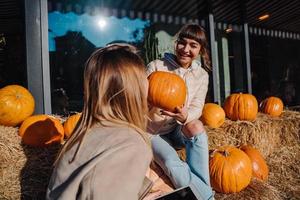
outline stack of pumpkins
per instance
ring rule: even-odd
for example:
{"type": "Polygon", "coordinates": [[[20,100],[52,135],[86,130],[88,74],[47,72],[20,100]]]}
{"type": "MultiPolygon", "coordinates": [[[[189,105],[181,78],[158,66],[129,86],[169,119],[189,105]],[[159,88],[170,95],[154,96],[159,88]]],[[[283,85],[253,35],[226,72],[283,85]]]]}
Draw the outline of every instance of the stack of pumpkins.
{"type": "MultiPolygon", "coordinates": [[[[16,126],[20,124],[19,133],[22,139],[23,143],[33,146],[42,147],[48,146],[54,143],[59,143],[63,142],[64,137],[69,138],[81,115],[80,113],[70,116],[66,121],[63,126],[59,120],[52,116],[46,115],[32,115],[34,111],[34,99],[28,90],[23,87],[16,85],[10,85],[0,89],[0,125],[11,126],[16,126]]],[[[226,193],[238,192],[245,188],[250,182],[252,175],[262,180],[266,180],[268,175],[268,167],[266,163],[258,150],[248,145],[237,148],[233,146],[225,146],[217,148],[211,153],[209,162],[211,182],[212,186],[216,191],[226,193]]],[[[224,109],[220,106],[216,104],[210,103],[205,104],[201,118],[203,123],[212,128],[218,128],[225,122],[225,115],[232,120],[244,120],[251,121],[255,120],[258,110],[258,103],[255,97],[250,94],[232,94],[225,100],[224,109]]],[[[153,105],[169,111],[174,111],[176,106],[182,106],[186,98],[186,87],[184,81],[178,76],[174,74],[166,72],[154,72],[149,78],[149,91],[148,100],[153,105]]],[[[283,109],[283,103],[279,98],[273,97],[269,97],[260,104],[261,111],[272,116],[279,116],[283,109]]]]}
{"type": "Polygon", "coordinates": [[[35,104],[34,98],[30,92],[25,88],[21,86],[17,85],[9,85],[5,87],[0,89],[0,125],[9,126],[14,127],[20,125],[19,130],[19,136],[21,137],[24,144],[36,147],[46,147],[52,144],[57,143],[63,143],[64,137],[68,138],[80,117],[80,113],[70,117],[64,124],[64,127],[58,118],[53,116],[41,114],[39,115],[33,115],[35,104]]]}
{"type": "MultiPolygon", "coordinates": [[[[244,145],[240,147],[228,146],[223,146],[216,149],[210,154],[209,166],[210,170],[211,185],[216,191],[224,193],[233,193],[238,192],[247,187],[251,180],[252,176],[262,180],[266,180],[269,172],[268,167],[260,152],[256,149],[249,145],[244,145]]],[[[224,109],[220,106],[218,104],[210,103],[205,104],[203,110],[200,120],[206,125],[212,128],[218,128],[224,123],[226,115],[232,121],[241,120],[251,121],[255,120],[258,112],[258,103],[256,99],[252,94],[232,94],[225,100],[224,109]]],[[[163,109],[174,111],[176,106],[181,106],[184,104],[186,96],[186,87],[184,81],[177,75],[165,72],[153,72],[149,78],[149,102],[153,105],[163,109]]],[[[283,110],[283,103],[278,97],[270,97],[261,102],[260,107],[260,111],[274,117],[280,116],[283,110]]]]}
{"type": "MultiPolygon", "coordinates": [[[[216,149],[211,153],[209,163],[211,182],[212,186],[216,191],[224,193],[233,193],[238,192],[248,186],[251,180],[252,176],[264,181],[267,179],[269,170],[267,164],[259,151],[250,145],[244,145],[238,148],[233,146],[223,146],[216,149]]],[[[224,110],[218,104],[205,104],[201,119],[203,123],[213,128],[218,128],[225,122],[225,114],[232,121],[241,120],[251,121],[255,120],[258,112],[258,103],[256,99],[252,94],[239,94],[232,94],[225,99],[224,106],[224,110]]],[[[280,98],[274,97],[269,97],[261,102],[259,107],[260,111],[273,117],[279,117],[283,110],[283,104],[280,98]]]]}

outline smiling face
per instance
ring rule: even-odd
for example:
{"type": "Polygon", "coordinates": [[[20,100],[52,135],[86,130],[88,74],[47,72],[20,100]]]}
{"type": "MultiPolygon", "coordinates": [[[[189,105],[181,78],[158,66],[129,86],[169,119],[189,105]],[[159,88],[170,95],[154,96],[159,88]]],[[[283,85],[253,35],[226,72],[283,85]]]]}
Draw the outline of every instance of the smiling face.
{"type": "Polygon", "coordinates": [[[175,47],[175,53],[177,57],[177,61],[183,68],[187,68],[191,66],[192,61],[197,58],[197,57],[200,53],[201,47],[200,43],[195,40],[186,38],[181,38],[183,39],[178,39],[178,40],[175,47]]]}

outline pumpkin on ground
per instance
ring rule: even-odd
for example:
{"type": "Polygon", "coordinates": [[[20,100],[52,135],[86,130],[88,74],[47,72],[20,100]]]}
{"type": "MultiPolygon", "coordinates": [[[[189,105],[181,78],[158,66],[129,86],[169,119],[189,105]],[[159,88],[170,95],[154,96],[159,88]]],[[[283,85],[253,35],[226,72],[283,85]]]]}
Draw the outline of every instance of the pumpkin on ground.
{"type": "Polygon", "coordinates": [[[32,146],[40,147],[44,147],[50,145],[54,143],[59,143],[63,141],[64,133],[64,129],[62,125],[59,120],[54,117],[47,115],[34,115],[30,117],[29,117],[25,120],[24,120],[19,129],[19,135],[21,136],[22,140],[23,143],[32,146]]]}
{"type": "Polygon", "coordinates": [[[267,180],[268,175],[269,171],[268,167],[264,159],[258,150],[249,145],[244,145],[239,148],[246,153],[250,159],[252,163],[253,176],[264,181],[267,180]]]}
{"type": "Polygon", "coordinates": [[[232,94],[226,98],[226,99],[224,103],[224,110],[228,118],[235,121],[238,120],[244,120],[251,121],[255,120],[257,115],[258,109],[258,103],[254,95],[249,94],[245,94],[239,93],[241,94],[232,94]]]}
{"type": "Polygon", "coordinates": [[[77,113],[77,114],[72,115],[68,117],[68,118],[64,123],[64,133],[66,138],[69,138],[71,135],[73,131],[81,116],[81,113],[77,113]]]}
{"type": "Polygon", "coordinates": [[[31,93],[25,88],[21,86],[17,85],[9,85],[0,89],[0,125],[9,126],[15,126],[17,125],[33,114],[35,104],[34,99],[31,93]]]}
{"type": "Polygon", "coordinates": [[[269,97],[267,98],[261,102],[260,107],[261,112],[266,113],[264,114],[269,114],[271,116],[275,117],[280,116],[283,110],[284,105],[281,99],[277,97],[269,97]]]}
{"type": "Polygon", "coordinates": [[[148,78],[149,83],[148,98],[149,103],[153,106],[169,111],[174,112],[176,106],[181,106],[185,103],[186,97],[186,86],[184,80],[179,76],[173,73],[160,71],[156,71],[151,74],[148,78]]]}
{"type": "Polygon", "coordinates": [[[250,158],[244,152],[237,148],[232,146],[222,146],[215,150],[210,154],[209,166],[210,174],[210,179],[213,189],[219,192],[224,193],[235,193],[240,191],[248,186],[251,180],[252,174],[252,168],[250,158]]]}
{"type": "Polygon", "coordinates": [[[222,107],[217,104],[211,103],[206,103],[204,106],[202,113],[201,120],[204,124],[210,126],[208,127],[217,128],[219,127],[224,123],[225,119],[225,113],[222,107]]]}

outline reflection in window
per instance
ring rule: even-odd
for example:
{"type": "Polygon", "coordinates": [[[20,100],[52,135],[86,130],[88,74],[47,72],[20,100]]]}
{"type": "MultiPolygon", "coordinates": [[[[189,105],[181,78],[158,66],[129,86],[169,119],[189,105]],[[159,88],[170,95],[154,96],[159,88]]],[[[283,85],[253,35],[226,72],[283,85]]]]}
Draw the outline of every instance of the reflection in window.
{"type": "Polygon", "coordinates": [[[66,35],[68,31],[69,32],[76,32],[81,33],[81,36],[85,38],[97,47],[102,47],[111,42],[120,41],[133,43],[137,43],[143,41],[143,29],[149,25],[149,21],[144,21],[140,19],[130,19],[126,17],[121,19],[113,16],[107,17],[103,17],[99,15],[92,16],[87,14],[78,15],[72,12],[66,13],[62,13],[56,11],[49,13],[48,17],[49,23],[49,51],[55,51],[55,38],[66,35]]]}
{"type": "Polygon", "coordinates": [[[64,13],[55,11],[48,13],[49,27],[49,44],[50,60],[51,80],[52,102],[52,113],[66,115],[73,111],[79,111],[82,109],[83,85],[83,77],[84,63],[95,49],[105,46],[110,43],[121,42],[129,43],[141,48],[143,46],[144,34],[144,29],[149,27],[149,21],[140,19],[118,18],[113,16],[105,17],[98,15],[90,15],[85,13],[81,15],[72,12],[64,13]]]}

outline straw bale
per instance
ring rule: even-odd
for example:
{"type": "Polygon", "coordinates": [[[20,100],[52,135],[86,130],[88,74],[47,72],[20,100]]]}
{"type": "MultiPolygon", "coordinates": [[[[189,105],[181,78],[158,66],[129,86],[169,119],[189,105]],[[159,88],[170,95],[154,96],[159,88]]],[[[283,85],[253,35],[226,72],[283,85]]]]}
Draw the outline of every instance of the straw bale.
{"type": "MultiPolygon", "coordinates": [[[[238,146],[246,143],[250,144],[259,149],[265,158],[270,169],[269,178],[267,182],[263,182],[253,179],[250,185],[244,190],[239,193],[226,195],[224,194],[216,193],[216,199],[270,199],[274,200],[281,199],[300,199],[300,134],[300,113],[293,111],[285,111],[281,116],[272,118],[267,115],[259,113],[257,119],[253,122],[238,121],[234,122],[227,119],[221,128],[213,129],[206,127],[209,138],[209,143],[210,149],[223,145],[233,145],[238,146]]],[[[18,128],[0,126],[0,199],[10,200],[14,199],[44,199],[46,189],[51,173],[54,160],[61,145],[52,146],[47,148],[35,148],[22,145],[18,133],[18,128]]],[[[178,153],[183,157],[186,155],[183,149],[178,153]]],[[[156,174],[164,175],[154,170],[156,174]]],[[[171,185],[167,180],[167,185],[171,185]]],[[[171,189],[166,186],[166,190],[171,189]]],[[[62,117],[61,121],[65,120],[62,117]]]]}
{"type": "Polygon", "coordinates": [[[220,200],[242,200],[240,199],[247,200],[254,200],[252,199],[259,200],[282,200],[280,193],[276,188],[265,182],[263,182],[257,179],[252,179],[251,183],[247,186],[247,188],[238,193],[228,194],[215,193],[215,199],[220,200]]]}
{"type": "Polygon", "coordinates": [[[300,199],[300,159],[299,161],[300,155],[300,144],[292,146],[283,146],[275,151],[271,156],[267,158],[267,162],[270,168],[269,178],[268,182],[272,184],[279,191],[282,198],[285,199],[300,199]]]}
{"type": "Polygon", "coordinates": [[[19,199],[20,192],[19,175],[26,161],[25,155],[19,142],[19,139],[15,128],[0,126],[1,130],[0,137],[0,186],[0,195],[1,199],[19,199]]]}
{"type": "Polygon", "coordinates": [[[216,193],[215,198],[218,200],[230,200],[249,199],[270,200],[268,199],[277,200],[293,200],[300,199],[300,148],[299,144],[294,146],[283,146],[277,150],[267,158],[267,163],[270,169],[268,180],[265,182],[253,178],[249,186],[241,192],[232,194],[226,194],[216,193]]]}
{"type": "Polygon", "coordinates": [[[209,137],[209,143],[210,149],[213,149],[223,145],[230,145],[239,146],[245,144],[250,144],[259,150],[265,158],[271,154],[279,147],[283,145],[292,145],[299,144],[300,140],[299,138],[300,136],[300,113],[293,111],[284,111],[280,117],[271,117],[265,114],[259,113],[256,120],[252,122],[246,121],[233,121],[226,119],[224,124],[219,128],[214,129],[212,128],[206,127],[207,133],[209,137]]]}
{"type": "Polygon", "coordinates": [[[10,127],[0,126],[0,199],[21,199],[25,200],[28,199],[44,199],[45,195],[45,190],[48,184],[52,169],[53,162],[60,147],[60,145],[54,145],[48,148],[38,148],[30,147],[21,143],[21,139],[18,135],[18,129],[10,127]]]}

